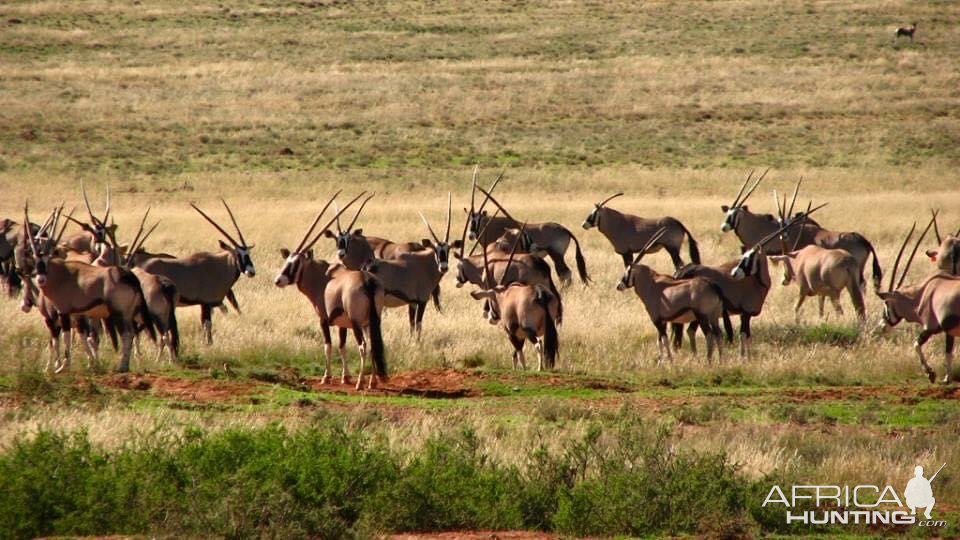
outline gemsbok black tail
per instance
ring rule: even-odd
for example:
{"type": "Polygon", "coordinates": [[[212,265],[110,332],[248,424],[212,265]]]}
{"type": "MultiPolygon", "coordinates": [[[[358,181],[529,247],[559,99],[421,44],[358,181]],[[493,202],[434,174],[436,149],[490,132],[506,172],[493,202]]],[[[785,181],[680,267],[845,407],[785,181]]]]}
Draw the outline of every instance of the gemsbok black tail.
{"type": "Polygon", "coordinates": [[[554,369],[559,350],[559,341],[557,327],[550,311],[550,302],[554,295],[548,291],[542,290],[538,288],[536,296],[536,301],[543,309],[545,313],[544,320],[543,353],[546,365],[548,369],[554,369]]]}
{"type": "Polygon", "coordinates": [[[688,250],[690,259],[693,264],[701,264],[701,258],[698,244],[690,232],[682,223],[678,221],[678,225],[683,229],[688,241],[688,250]]]}
{"type": "Polygon", "coordinates": [[[368,316],[371,357],[378,376],[385,377],[388,375],[383,338],[382,337],[381,318],[376,305],[376,292],[379,285],[377,281],[373,279],[368,278],[364,280],[364,290],[368,297],[370,309],[368,316]]]}
{"type": "Polygon", "coordinates": [[[575,247],[575,256],[579,277],[584,284],[590,284],[590,278],[588,274],[584,257],[579,243],[576,237],[568,230],[567,232],[574,243],[575,247]]]}

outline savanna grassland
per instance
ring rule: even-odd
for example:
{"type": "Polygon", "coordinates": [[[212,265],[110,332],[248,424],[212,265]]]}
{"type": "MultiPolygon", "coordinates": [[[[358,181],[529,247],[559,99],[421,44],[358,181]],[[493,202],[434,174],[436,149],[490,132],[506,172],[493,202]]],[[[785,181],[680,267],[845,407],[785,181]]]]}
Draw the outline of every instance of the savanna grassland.
{"type": "MultiPolygon", "coordinates": [[[[754,358],[741,360],[731,345],[713,365],[684,349],[670,364],[657,365],[655,332],[634,293],[614,290],[623,264],[600,233],[579,228],[596,201],[623,190],[612,206],[639,216],[676,216],[692,231],[708,264],[739,254],[737,238],[719,232],[722,213],[750,169],[772,169],[749,204],[755,211],[772,212],[771,190],[785,193],[803,176],[802,201],[829,202],[816,218],[829,229],[860,232],[872,241],[887,272],[908,227],[939,207],[944,230],[960,226],[960,71],[960,6],[953,2],[482,2],[176,2],[4,2],[0,11],[0,217],[20,218],[27,199],[35,222],[61,201],[80,206],[80,178],[99,208],[109,183],[121,242],[128,243],[145,208],[162,221],[147,247],[177,254],[216,249],[217,233],[187,206],[192,201],[226,223],[219,196],[234,207],[259,273],[235,284],[243,313],[214,314],[214,346],[202,346],[197,307],[178,311],[184,351],[181,365],[155,364],[153,344],[145,342],[129,376],[111,373],[116,354],[105,346],[100,366],[88,367],[76,344],[71,372],[54,377],[42,373],[47,339],[41,320],[4,297],[0,310],[0,536],[99,534],[364,537],[392,532],[515,529],[572,535],[926,534],[921,528],[790,528],[761,504],[772,483],[889,484],[901,491],[917,462],[932,470],[947,462],[936,482],[937,514],[949,523],[929,535],[957,535],[960,512],[960,389],[926,382],[911,347],[917,329],[905,323],[882,338],[869,332],[879,323],[881,302],[868,292],[868,331],[859,334],[848,298],[844,316],[819,320],[811,300],[795,324],[796,285],[774,284],[761,317],[754,320],[754,358]],[[420,343],[409,336],[404,310],[386,312],[384,334],[393,381],[387,390],[365,393],[318,385],[323,368],[319,327],[303,295],[273,286],[282,247],[292,248],[332,192],[377,191],[358,222],[366,233],[405,241],[428,237],[416,210],[441,229],[448,191],[454,196],[453,236],[459,235],[474,165],[484,186],[505,169],[497,197],[517,218],[564,223],[580,239],[593,283],[564,289],[565,315],[557,373],[513,373],[505,335],[481,320],[479,304],[447,276],[442,283],[443,314],[429,307],[420,343]],[[894,40],[894,28],[918,21],[915,39],[894,40]]],[[[931,364],[943,376],[941,336],[926,345],[931,364]]],[[[907,282],[933,271],[926,259],[916,260],[907,282]]],[[[662,252],[647,258],[661,272],[673,270],[662,252]]],[[[317,244],[318,256],[334,258],[332,241],[317,244]]]]}

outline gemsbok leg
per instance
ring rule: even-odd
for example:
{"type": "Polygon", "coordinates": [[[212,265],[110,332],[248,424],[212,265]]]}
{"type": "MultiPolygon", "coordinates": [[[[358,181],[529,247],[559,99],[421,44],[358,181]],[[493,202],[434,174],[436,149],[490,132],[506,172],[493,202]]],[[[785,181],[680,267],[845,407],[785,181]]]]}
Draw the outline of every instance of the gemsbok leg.
{"type": "Polygon", "coordinates": [[[207,346],[211,346],[213,344],[212,335],[212,310],[215,306],[211,304],[201,304],[201,320],[202,332],[207,346]]]}
{"type": "MultiPolygon", "coordinates": [[[[351,379],[347,362],[346,347],[348,332],[346,328],[338,328],[339,346],[339,355],[342,363],[341,378],[341,384],[351,384],[351,379]]],[[[362,370],[361,368],[360,376],[362,377],[362,370]]]]}
{"type": "Polygon", "coordinates": [[[513,359],[513,368],[516,369],[526,370],[525,359],[523,352],[524,340],[516,337],[513,333],[508,331],[508,337],[511,344],[514,348],[513,359]]]}
{"type": "Polygon", "coordinates": [[[950,383],[952,379],[952,367],[954,344],[954,337],[948,333],[945,336],[945,369],[946,371],[943,379],[943,383],[950,383]]]}
{"type": "Polygon", "coordinates": [[[914,344],[914,348],[919,358],[921,365],[929,379],[931,383],[935,381],[935,372],[928,364],[922,349],[925,344],[935,333],[935,332],[927,330],[923,330],[918,336],[914,344]]]}

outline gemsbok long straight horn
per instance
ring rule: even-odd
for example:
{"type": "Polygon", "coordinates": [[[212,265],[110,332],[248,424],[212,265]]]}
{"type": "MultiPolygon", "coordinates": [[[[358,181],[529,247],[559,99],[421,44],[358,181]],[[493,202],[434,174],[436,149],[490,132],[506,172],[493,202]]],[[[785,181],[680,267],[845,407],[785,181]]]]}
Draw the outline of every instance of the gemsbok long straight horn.
{"type": "Polygon", "coordinates": [[[937,222],[936,213],[931,210],[934,216],[933,219],[934,228],[938,249],[926,250],[925,253],[930,260],[934,263],[939,271],[952,275],[956,275],[960,274],[960,229],[955,233],[944,238],[941,236],[937,222]]]}
{"type": "Polygon", "coordinates": [[[922,346],[933,336],[940,333],[945,333],[945,373],[942,382],[949,383],[952,378],[952,363],[954,352],[955,337],[960,336],[960,280],[953,276],[939,272],[912,286],[903,286],[913,259],[926,234],[936,219],[935,215],[918,239],[898,281],[894,282],[902,255],[916,228],[915,222],[899,250],[890,279],[888,292],[877,291],[878,296],[884,301],[883,324],[880,330],[886,331],[895,326],[903,319],[921,326],[921,330],[914,343],[914,348],[923,369],[932,384],[936,379],[935,371],[928,365],[922,346]]]}

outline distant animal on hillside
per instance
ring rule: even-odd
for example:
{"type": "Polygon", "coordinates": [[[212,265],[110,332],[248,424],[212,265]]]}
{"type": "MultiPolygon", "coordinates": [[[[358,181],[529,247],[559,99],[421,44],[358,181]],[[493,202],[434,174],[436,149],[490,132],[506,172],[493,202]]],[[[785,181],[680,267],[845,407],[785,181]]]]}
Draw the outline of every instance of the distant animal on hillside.
{"type": "Polygon", "coordinates": [[[915,22],[910,25],[912,26],[904,27],[897,27],[895,34],[895,40],[902,36],[909,37],[912,41],[917,27],[917,23],[915,22]]]}

